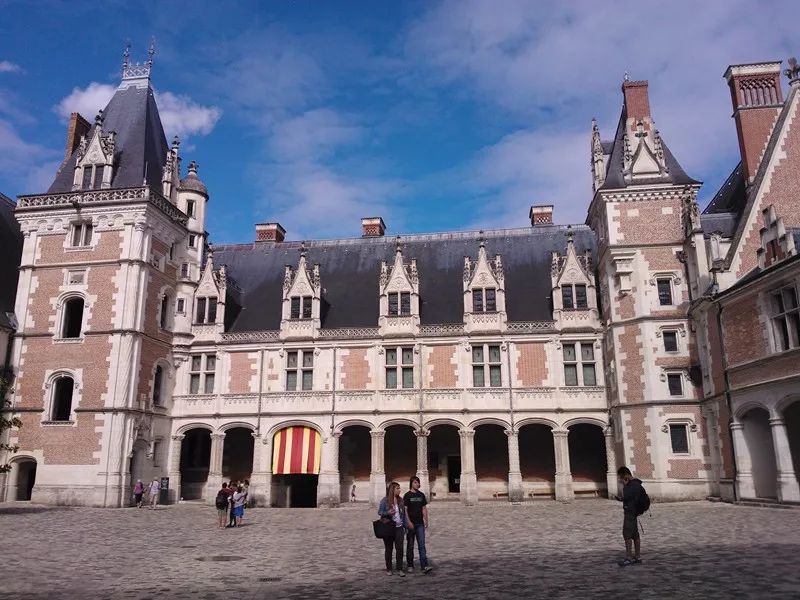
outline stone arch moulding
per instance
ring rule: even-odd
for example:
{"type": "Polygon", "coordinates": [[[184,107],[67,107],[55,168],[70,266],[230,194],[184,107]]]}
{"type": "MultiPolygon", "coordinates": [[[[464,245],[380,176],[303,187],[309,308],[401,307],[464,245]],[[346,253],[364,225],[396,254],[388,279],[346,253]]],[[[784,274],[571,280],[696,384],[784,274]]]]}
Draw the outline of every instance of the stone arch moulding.
{"type": "Polygon", "coordinates": [[[443,417],[441,418],[436,418],[423,424],[423,428],[429,432],[433,427],[442,426],[451,426],[456,427],[459,431],[468,428],[468,425],[465,423],[452,418],[443,417]]]}
{"type": "Polygon", "coordinates": [[[771,417],[782,417],[786,409],[796,402],[800,402],[800,394],[796,393],[790,393],[782,398],[776,403],[775,407],[775,411],[777,414],[773,415],[771,412],[771,417]]]}
{"type": "Polygon", "coordinates": [[[192,422],[180,426],[174,433],[173,435],[185,435],[189,431],[193,429],[203,429],[207,430],[211,433],[214,433],[214,426],[208,423],[198,422],[192,422]]]}
{"type": "Polygon", "coordinates": [[[570,419],[563,424],[563,429],[568,430],[570,426],[581,424],[585,424],[597,426],[605,431],[609,424],[607,420],[600,419],[595,417],[582,416],[570,419]]]}
{"type": "Polygon", "coordinates": [[[217,428],[216,433],[224,433],[231,429],[237,428],[241,428],[248,429],[255,433],[256,429],[256,425],[243,421],[234,421],[232,422],[224,423],[217,428]]]}
{"type": "Polygon", "coordinates": [[[766,404],[755,400],[748,400],[734,411],[734,419],[740,422],[743,417],[749,412],[754,409],[760,409],[772,416],[772,412],[766,404]]]}
{"type": "Polygon", "coordinates": [[[505,420],[494,417],[485,417],[474,420],[468,424],[467,429],[474,430],[478,427],[482,425],[497,425],[502,427],[506,430],[510,430],[511,428],[510,424],[505,420]]]}
{"type": "Polygon", "coordinates": [[[383,422],[378,425],[377,430],[385,431],[389,427],[397,425],[410,426],[415,432],[420,429],[420,425],[417,423],[409,419],[399,418],[394,418],[383,422]]]}
{"type": "Polygon", "coordinates": [[[288,420],[282,421],[270,427],[267,431],[266,439],[271,440],[277,432],[285,428],[295,426],[308,427],[318,432],[325,440],[325,428],[314,422],[302,419],[290,419],[288,420]]]}
{"type": "Polygon", "coordinates": [[[559,424],[547,418],[543,417],[527,417],[516,422],[515,428],[518,433],[523,427],[530,425],[543,425],[549,427],[552,431],[560,428],[559,424]]]}
{"type": "Polygon", "coordinates": [[[334,433],[342,433],[346,427],[358,426],[365,427],[372,431],[377,429],[376,425],[368,421],[361,419],[349,419],[336,425],[333,430],[334,433]]]}

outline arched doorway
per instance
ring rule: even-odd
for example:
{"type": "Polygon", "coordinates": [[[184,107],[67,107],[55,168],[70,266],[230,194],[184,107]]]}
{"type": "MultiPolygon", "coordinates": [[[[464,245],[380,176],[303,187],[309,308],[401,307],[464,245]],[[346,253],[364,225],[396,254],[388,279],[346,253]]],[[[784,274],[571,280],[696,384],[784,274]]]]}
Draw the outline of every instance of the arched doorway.
{"type": "Polygon", "coordinates": [[[508,440],[503,426],[496,424],[484,424],[476,427],[474,441],[475,469],[479,499],[508,499],[508,474],[509,470],[508,449],[508,440]]]}
{"type": "Polygon", "coordinates": [[[321,436],[317,430],[306,426],[290,426],[279,430],[273,435],[272,486],[272,505],[280,507],[308,508],[317,506],[317,489],[321,458],[321,436]]]}
{"type": "Polygon", "coordinates": [[[544,424],[535,423],[522,426],[519,430],[519,443],[520,467],[523,484],[524,498],[547,497],[555,497],[555,462],[554,441],[551,427],[544,424]]]}
{"type": "Polygon", "coordinates": [[[431,499],[458,499],[460,495],[461,465],[461,450],[459,432],[459,428],[454,425],[442,424],[431,426],[427,444],[431,499]]]}
{"type": "Polygon", "coordinates": [[[128,501],[129,505],[133,505],[133,489],[136,484],[137,480],[141,479],[145,487],[149,484],[149,475],[146,471],[147,447],[147,442],[140,439],[134,443],[129,467],[130,473],[128,501]]]}
{"type": "Polygon", "coordinates": [[[390,482],[395,481],[399,483],[403,492],[408,491],[410,477],[417,473],[417,455],[416,438],[413,427],[409,425],[398,424],[387,427],[384,440],[384,465],[387,487],[390,482]]]}
{"type": "Polygon", "coordinates": [[[800,399],[796,400],[785,409],[783,415],[791,453],[793,468],[796,476],[800,481],[800,399]]]}
{"type": "Polygon", "coordinates": [[[15,460],[12,464],[12,470],[10,500],[23,501],[30,501],[32,497],[32,493],[35,483],[37,464],[36,459],[26,457],[15,460]]]}
{"type": "Polygon", "coordinates": [[[753,483],[756,497],[761,498],[777,498],[777,467],[771,429],[769,423],[769,413],[761,408],[754,408],[747,412],[741,419],[745,441],[750,458],[753,483]]]}
{"type": "Polygon", "coordinates": [[[338,467],[340,475],[340,503],[351,501],[353,486],[355,486],[355,501],[368,501],[370,494],[371,448],[371,441],[370,430],[367,426],[353,425],[343,428],[339,443],[338,467]]]}
{"type": "Polygon", "coordinates": [[[568,441],[570,465],[572,474],[573,490],[576,496],[582,495],[602,495],[607,497],[607,462],[604,431],[599,425],[587,423],[578,423],[569,427],[568,441]]]}
{"type": "Polygon", "coordinates": [[[226,430],[223,447],[222,464],[222,479],[229,482],[240,482],[251,477],[253,464],[254,440],[251,429],[244,427],[234,427],[226,430]]]}
{"type": "Polygon", "coordinates": [[[211,445],[210,430],[203,428],[195,428],[185,432],[181,445],[181,457],[180,466],[181,480],[180,499],[185,500],[195,500],[203,498],[203,491],[207,481],[210,467],[210,455],[211,445]]]}

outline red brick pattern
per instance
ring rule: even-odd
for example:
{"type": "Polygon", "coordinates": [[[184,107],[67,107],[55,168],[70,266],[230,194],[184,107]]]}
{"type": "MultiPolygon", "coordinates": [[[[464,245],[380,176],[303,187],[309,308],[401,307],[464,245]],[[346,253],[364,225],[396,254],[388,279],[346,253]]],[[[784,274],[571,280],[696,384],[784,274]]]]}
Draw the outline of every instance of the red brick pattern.
{"type": "Polygon", "coordinates": [[[623,327],[619,337],[620,353],[625,355],[620,359],[621,379],[623,389],[620,390],[620,404],[644,402],[644,394],[643,371],[644,365],[643,348],[637,337],[641,333],[638,325],[628,325],[623,327]]]}
{"type": "Polygon", "coordinates": [[[229,354],[230,360],[230,376],[228,390],[231,393],[249,393],[259,391],[251,389],[251,379],[258,374],[258,360],[257,356],[252,356],[246,352],[235,352],[229,354]]]}
{"type": "Polygon", "coordinates": [[[123,232],[119,231],[94,232],[94,236],[99,236],[97,243],[93,249],[78,250],[72,249],[65,251],[64,244],[66,235],[50,235],[38,237],[39,250],[36,265],[43,265],[57,263],[81,263],[87,261],[110,260],[117,260],[120,255],[120,248],[123,237],[123,232]]]}
{"type": "Polygon", "coordinates": [[[700,452],[704,459],[692,458],[668,458],[669,467],[667,473],[668,478],[685,479],[697,479],[704,478],[711,467],[709,460],[710,455],[707,432],[705,426],[705,421],[702,417],[700,408],[696,406],[667,406],[662,409],[662,417],[668,417],[674,415],[684,416],[690,414],[693,422],[698,426],[696,433],[689,433],[690,437],[695,434],[701,443],[700,452]]]}
{"type": "Polygon", "coordinates": [[[633,470],[638,478],[649,478],[653,476],[654,472],[654,467],[650,453],[650,447],[651,443],[650,438],[651,431],[650,427],[647,423],[647,407],[635,407],[626,410],[629,416],[628,420],[630,431],[626,432],[627,438],[631,444],[631,453],[633,460],[633,470]]]}
{"type": "Polygon", "coordinates": [[[763,357],[769,353],[768,346],[767,333],[763,325],[759,320],[758,295],[751,294],[724,310],[722,316],[722,322],[725,350],[729,366],[763,357]]]}
{"type": "Polygon", "coordinates": [[[717,309],[713,307],[707,311],[707,331],[708,349],[710,377],[713,387],[713,393],[717,393],[725,388],[724,377],[724,372],[719,332],[719,328],[717,322],[717,309]]]}
{"type": "Polygon", "coordinates": [[[438,345],[430,347],[429,362],[431,366],[431,375],[429,384],[431,388],[453,388],[457,387],[457,374],[456,367],[453,363],[457,347],[456,345],[438,345]]]}
{"type": "Polygon", "coordinates": [[[635,122],[651,116],[650,109],[648,91],[648,82],[646,81],[626,81],[623,85],[623,89],[624,101],[628,118],[635,122]]]}
{"type": "Polygon", "coordinates": [[[515,345],[518,353],[516,364],[516,377],[522,386],[529,387],[542,386],[548,378],[548,368],[546,351],[546,347],[544,343],[523,343],[515,345]]]}
{"type": "MultiPolygon", "coordinates": [[[[618,205],[619,215],[617,219],[619,230],[623,235],[622,242],[628,244],[681,243],[682,234],[681,215],[681,202],[679,198],[637,202],[626,204],[618,205]],[[662,208],[672,207],[672,214],[662,214],[662,208]],[[639,215],[629,215],[631,210],[637,210],[639,215]]],[[[641,249],[650,252],[661,252],[661,249],[641,249]]]]}
{"type": "Polygon", "coordinates": [[[729,373],[729,381],[732,389],[761,382],[767,382],[776,379],[797,375],[800,362],[800,350],[794,350],[775,356],[767,361],[738,368],[730,368],[729,373]]]}
{"type": "Polygon", "coordinates": [[[370,375],[370,367],[367,355],[367,348],[350,348],[341,352],[342,362],[342,367],[341,378],[342,384],[341,389],[346,390],[363,390],[368,389],[372,382],[370,375]]]}

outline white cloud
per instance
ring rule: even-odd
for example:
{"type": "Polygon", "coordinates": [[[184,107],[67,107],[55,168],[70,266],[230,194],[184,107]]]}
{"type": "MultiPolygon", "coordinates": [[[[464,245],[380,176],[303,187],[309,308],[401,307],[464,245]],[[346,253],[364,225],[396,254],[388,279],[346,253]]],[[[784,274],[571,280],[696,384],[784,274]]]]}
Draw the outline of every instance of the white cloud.
{"type": "Polygon", "coordinates": [[[105,108],[116,90],[116,86],[93,82],[83,89],[75,87],[70,94],[61,100],[54,108],[55,112],[63,118],[67,120],[72,112],[78,112],[85,118],[92,121],[99,111],[105,108]]]}
{"type": "Polygon", "coordinates": [[[304,160],[315,159],[328,155],[338,147],[356,142],[364,136],[365,130],[352,120],[328,108],[323,108],[308,111],[277,123],[272,127],[272,134],[269,144],[273,155],[279,160],[304,160]]]}
{"type": "Polygon", "coordinates": [[[18,65],[9,61],[3,60],[0,63],[0,73],[17,73],[22,72],[22,68],[18,65]]]}
{"type": "Polygon", "coordinates": [[[45,191],[52,181],[59,163],[54,160],[58,156],[57,152],[43,146],[25,141],[19,134],[11,122],[0,119],[0,166],[0,175],[9,179],[25,193],[36,193],[45,191]],[[50,169],[49,178],[44,175],[44,168],[50,169]],[[44,161],[47,165],[43,166],[44,161]]]}

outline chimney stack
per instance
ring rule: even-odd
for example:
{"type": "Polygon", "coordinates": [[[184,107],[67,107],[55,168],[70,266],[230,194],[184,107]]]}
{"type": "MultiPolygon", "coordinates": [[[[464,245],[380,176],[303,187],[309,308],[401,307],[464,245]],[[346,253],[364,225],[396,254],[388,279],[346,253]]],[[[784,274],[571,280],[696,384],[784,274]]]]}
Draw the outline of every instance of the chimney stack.
{"type": "Polygon", "coordinates": [[[648,89],[648,80],[635,81],[625,80],[623,83],[622,88],[627,117],[629,119],[634,119],[634,123],[651,119],[648,89]]]}
{"type": "Polygon", "coordinates": [[[758,169],[764,150],[778,115],[783,105],[783,99],[780,81],[780,61],[734,65],[729,66],[724,75],[730,88],[733,110],[733,115],[736,125],[744,177],[746,183],[751,183],[758,169]]]}
{"type": "Polygon", "coordinates": [[[552,225],[553,223],[553,205],[540,205],[538,206],[531,206],[529,213],[529,217],[531,222],[531,226],[552,225]]]}
{"type": "Polygon", "coordinates": [[[279,243],[284,241],[286,230],[278,223],[264,223],[260,224],[256,224],[256,242],[274,242],[279,243]]]}
{"type": "Polygon", "coordinates": [[[78,146],[80,142],[81,137],[88,134],[91,128],[90,123],[77,112],[72,112],[68,124],[67,137],[65,149],[65,160],[68,159],[78,146]]]}
{"type": "Polygon", "coordinates": [[[385,223],[381,217],[361,218],[362,233],[362,237],[383,237],[386,229],[385,223]]]}

